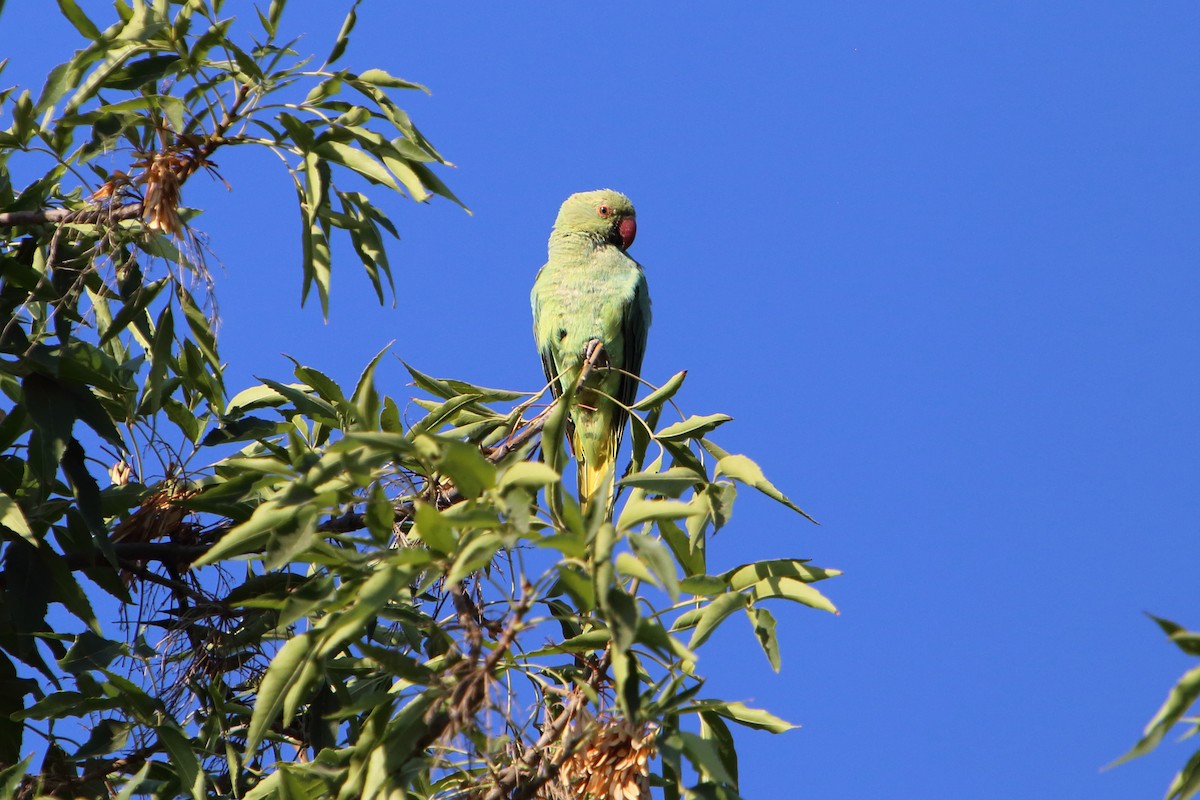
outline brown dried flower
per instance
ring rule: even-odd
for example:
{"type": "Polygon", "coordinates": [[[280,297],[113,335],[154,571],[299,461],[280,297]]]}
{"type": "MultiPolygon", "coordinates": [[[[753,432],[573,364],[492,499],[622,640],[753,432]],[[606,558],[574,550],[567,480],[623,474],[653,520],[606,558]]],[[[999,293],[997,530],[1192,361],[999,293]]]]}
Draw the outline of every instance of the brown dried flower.
{"type": "Polygon", "coordinates": [[[598,729],[590,735],[562,765],[559,777],[565,795],[580,800],[649,800],[651,796],[649,781],[650,761],[658,755],[655,743],[658,728],[650,723],[637,728],[626,720],[609,719],[600,723],[598,729]]]}
{"type": "Polygon", "coordinates": [[[187,166],[180,162],[187,157],[175,153],[167,152],[153,155],[147,163],[137,165],[146,167],[146,185],[143,206],[143,213],[149,228],[153,230],[159,230],[169,235],[178,234],[182,228],[182,221],[178,212],[180,201],[181,173],[187,166]]]}

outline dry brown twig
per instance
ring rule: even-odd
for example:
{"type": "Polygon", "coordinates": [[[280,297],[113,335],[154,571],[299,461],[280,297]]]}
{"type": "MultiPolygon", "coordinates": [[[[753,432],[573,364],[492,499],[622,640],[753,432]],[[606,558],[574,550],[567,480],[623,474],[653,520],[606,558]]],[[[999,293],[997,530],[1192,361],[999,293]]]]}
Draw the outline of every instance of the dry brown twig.
{"type": "Polygon", "coordinates": [[[239,111],[254,89],[250,84],[239,84],[236,88],[231,103],[208,135],[175,134],[160,128],[162,147],[155,153],[137,153],[138,159],[131,165],[132,175],[117,170],[91,197],[98,205],[82,209],[38,209],[0,213],[0,227],[23,226],[46,224],[100,224],[145,218],[148,228],[173,235],[183,230],[178,213],[181,186],[196,172],[203,168],[211,170],[216,166],[209,159],[217,149],[232,140],[226,137],[229,131],[240,120],[239,111]],[[145,184],[143,200],[125,204],[115,204],[125,188],[145,184]]]}

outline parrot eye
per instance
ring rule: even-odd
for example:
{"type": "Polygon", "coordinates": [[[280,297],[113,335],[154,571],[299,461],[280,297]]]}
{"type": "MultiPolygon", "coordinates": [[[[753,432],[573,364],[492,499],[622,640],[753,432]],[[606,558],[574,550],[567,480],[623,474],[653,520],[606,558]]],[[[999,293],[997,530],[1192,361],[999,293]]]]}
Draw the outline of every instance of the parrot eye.
{"type": "Polygon", "coordinates": [[[612,212],[610,207],[606,205],[602,205],[597,208],[599,216],[606,218],[610,216],[612,212]]]}

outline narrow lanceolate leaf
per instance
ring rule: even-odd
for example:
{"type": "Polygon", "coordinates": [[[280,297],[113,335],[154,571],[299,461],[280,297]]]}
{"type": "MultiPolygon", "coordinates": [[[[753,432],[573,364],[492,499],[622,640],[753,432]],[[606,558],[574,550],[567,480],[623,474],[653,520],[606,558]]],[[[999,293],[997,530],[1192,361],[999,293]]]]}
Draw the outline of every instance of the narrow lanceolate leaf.
{"type": "Polygon", "coordinates": [[[640,497],[633,497],[625,504],[617,523],[617,528],[623,531],[627,530],[645,522],[655,520],[675,520],[703,514],[704,510],[689,504],[674,500],[650,500],[640,497]]]}
{"type": "Polygon", "coordinates": [[[741,590],[767,579],[778,578],[790,578],[809,583],[841,575],[841,571],[810,566],[806,560],[792,559],[773,559],[741,565],[721,574],[721,578],[726,581],[733,590],[741,590]]]}
{"type": "Polygon", "coordinates": [[[667,738],[665,745],[680,748],[704,779],[720,784],[734,784],[734,779],[727,771],[723,760],[714,743],[686,731],[678,731],[667,738]]]}
{"type": "Polygon", "coordinates": [[[674,374],[668,381],[632,406],[633,410],[645,410],[661,406],[677,393],[687,375],[687,370],[674,374]]]}
{"type": "Polygon", "coordinates": [[[267,540],[269,531],[292,522],[296,514],[296,509],[272,500],[258,505],[248,520],[232,529],[218,540],[216,544],[194,562],[196,566],[204,566],[228,558],[259,550],[267,540]]]}
{"type": "Polygon", "coordinates": [[[390,344],[377,353],[360,375],[355,387],[352,400],[359,414],[361,425],[368,428],[376,427],[381,411],[380,398],[374,384],[374,375],[378,364],[389,348],[390,344]]]}
{"type": "Polygon", "coordinates": [[[257,385],[244,390],[235,395],[227,404],[226,413],[230,415],[237,415],[263,407],[273,407],[285,404],[288,399],[275,389],[265,385],[257,385]]]}
{"type": "Polygon", "coordinates": [[[305,672],[313,657],[314,641],[309,631],[287,641],[272,660],[259,686],[248,730],[245,753],[254,753],[271,725],[278,719],[284,707],[285,697],[305,672]]]}
{"type": "Polygon", "coordinates": [[[773,670],[779,673],[781,666],[779,647],[776,635],[776,622],[773,616],[766,608],[758,607],[752,609],[747,607],[747,612],[754,629],[755,634],[773,670]]]}
{"type": "Polygon", "coordinates": [[[454,563],[446,577],[446,584],[454,584],[468,577],[475,572],[486,567],[503,544],[499,533],[487,532],[475,536],[468,541],[466,545],[460,548],[454,563]]]}
{"type": "Polygon", "coordinates": [[[793,578],[783,577],[765,579],[758,582],[751,587],[750,596],[755,602],[770,598],[786,599],[835,614],[839,613],[835,606],[822,593],[812,586],[793,578]]]}
{"type": "Polygon", "coordinates": [[[0,525],[19,535],[36,547],[40,542],[33,534],[17,502],[6,494],[0,494],[0,525]]]}
{"type": "Polygon", "coordinates": [[[735,744],[731,731],[719,715],[711,711],[704,711],[699,713],[700,721],[700,734],[702,738],[713,743],[735,787],[738,780],[738,762],[735,744]]]}
{"type": "Polygon", "coordinates": [[[1200,665],[1185,673],[1170,691],[1166,700],[1144,730],[1143,738],[1128,752],[1109,766],[1115,766],[1152,751],[1161,741],[1170,729],[1182,719],[1184,715],[1200,695],[1200,665]]]}
{"type": "Polygon", "coordinates": [[[453,531],[447,519],[431,504],[418,501],[414,513],[415,525],[411,532],[422,540],[430,549],[444,555],[453,554],[456,543],[453,531]]]}
{"type": "Polygon", "coordinates": [[[206,796],[204,774],[191,741],[183,731],[172,723],[160,726],[156,729],[161,743],[170,756],[170,762],[180,780],[181,788],[195,800],[203,800],[206,796]]]}
{"type": "Polygon", "coordinates": [[[519,462],[507,468],[498,480],[497,488],[502,492],[509,488],[521,486],[533,488],[555,483],[560,480],[560,475],[553,469],[542,462],[519,462]]]}
{"type": "Polygon", "coordinates": [[[712,711],[743,726],[775,733],[782,733],[799,727],[763,710],[749,707],[739,702],[725,702],[713,700],[697,701],[691,708],[682,709],[681,713],[696,711],[712,711]]]}
{"type": "Polygon", "coordinates": [[[364,70],[356,76],[357,80],[377,86],[388,88],[416,89],[428,93],[428,89],[424,86],[393,76],[380,68],[364,70]]]}
{"type": "Polygon", "coordinates": [[[341,57],[349,43],[349,37],[355,26],[357,21],[357,16],[356,11],[359,4],[360,0],[356,0],[347,14],[337,35],[332,49],[326,60],[326,65],[330,65],[336,61],[341,57]]]}
{"type": "Polygon", "coordinates": [[[1200,751],[1197,751],[1189,760],[1184,767],[1175,777],[1168,789],[1166,800],[1188,800],[1196,796],[1200,789],[1200,751]]]}
{"type": "Polygon", "coordinates": [[[692,636],[687,645],[690,650],[694,650],[711,636],[716,629],[729,615],[747,606],[749,600],[744,594],[736,592],[730,592],[719,595],[710,602],[701,613],[692,636]]]}
{"type": "Polygon", "coordinates": [[[812,517],[788,498],[768,480],[755,462],[743,455],[727,455],[719,460],[715,470],[715,475],[723,474],[729,477],[752,487],[778,502],[799,513],[812,522],[817,523],[812,517]]]}
{"type": "Polygon", "coordinates": [[[81,35],[90,40],[94,41],[100,38],[101,32],[97,27],[86,15],[74,0],[58,0],[59,10],[71,23],[81,35]]]}
{"type": "Polygon", "coordinates": [[[387,168],[372,155],[349,145],[334,141],[325,141],[317,144],[312,151],[332,162],[340,164],[358,173],[372,182],[385,185],[398,192],[399,186],[387,168]]]}
{"type": "Polygon", "coordinates": [[[712,414],[703,416],[694,415],[685,420],[673,424],[658,431],[654,436],[660,440],[673,441],[699,438],[726,422],[731,421],[733,417],[723,414],[712,414]]]}
{"type": "Polygon", "coordinates": [[[1200,656],[1200,631],[1189,631],[1176,623],[1165,619],[1149,615],[1179,648],[1189,655],[1200,656]]]}
{"type": "Polygon", "coordinates": [[[619,485],[642,489],[648,494],[655,494],[677,498],[684,492],[700,483],[706,482],[706,478],[693,470],[685,467],[674,466],[664,471],[647,470],[629,475],[619,481],[619,485]]]}
{"type": "Polygon", "coordinates": [[[676,567],[676,563],[667,547],[654,538],[630,532],[628,540],[638,560],[647,567],[657,583],[665,590],[673,602],[678,599],[680,588],[676,567]]]}

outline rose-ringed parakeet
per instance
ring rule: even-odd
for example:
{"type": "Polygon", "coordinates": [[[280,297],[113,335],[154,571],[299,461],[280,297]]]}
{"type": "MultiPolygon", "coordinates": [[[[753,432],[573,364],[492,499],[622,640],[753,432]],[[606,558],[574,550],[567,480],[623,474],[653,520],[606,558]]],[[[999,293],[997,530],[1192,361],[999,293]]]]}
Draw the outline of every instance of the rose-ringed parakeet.
{"type": "Polygon", "coordinates": [[[615,488],[617,452],[624,432],[628,408],[634,401],[652,312],[646,280],[640,265],[625,253],[636,235],[635,209],[627,196],[609,189],[573,194],[561,206],[549,240],[547,261],[538,274],[531,294],[535,337],[545,372],[555,398],[576,384],[589,341],[599,340],[606,355],[573,398],[569,411],[568,438],[578,464],[579,494],[585,513],[591,502],[604,503],[609,514],[615,488]]]}

